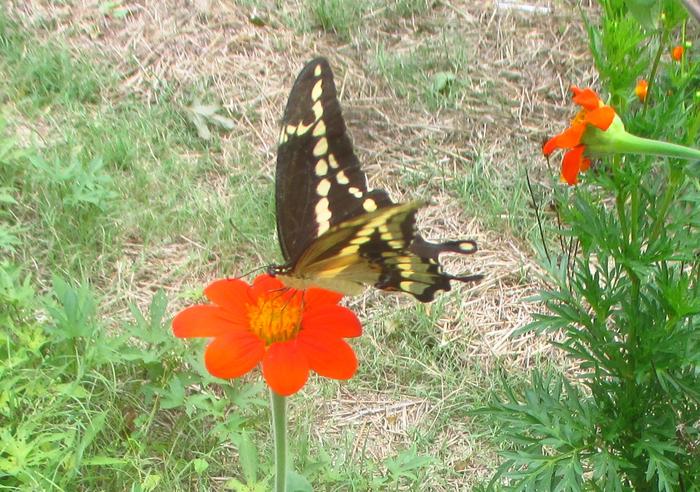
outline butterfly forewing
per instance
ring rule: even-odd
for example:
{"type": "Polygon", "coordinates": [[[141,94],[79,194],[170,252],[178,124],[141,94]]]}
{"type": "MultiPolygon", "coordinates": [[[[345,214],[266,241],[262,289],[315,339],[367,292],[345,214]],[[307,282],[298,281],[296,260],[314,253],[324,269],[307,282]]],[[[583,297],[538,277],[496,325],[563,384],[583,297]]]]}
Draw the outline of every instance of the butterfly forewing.
{"type": "Polygon", "coordinates": [[[368,192],[366,178],[355,155],[343,120],[331,69],[326,59],[318,57],[307,64],[297,78],[290,94],[283,118],[279,139],[276,175],[276,206],[278,235],[285,260],[289,262],[297,260],[311,242],[332,227],[346,219],[378,208],[391,203],[386,193],[380,190],[368,192]]]}

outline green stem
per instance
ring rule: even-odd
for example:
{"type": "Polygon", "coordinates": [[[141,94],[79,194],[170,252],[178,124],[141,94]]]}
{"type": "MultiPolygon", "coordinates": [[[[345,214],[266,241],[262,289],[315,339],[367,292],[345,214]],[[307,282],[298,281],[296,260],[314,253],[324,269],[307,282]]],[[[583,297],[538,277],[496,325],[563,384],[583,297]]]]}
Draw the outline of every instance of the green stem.
{"type": "MultiPolygon", "coordinates": [[[[617,187],[619,188],[616,191],[616,207],[621,230],[622,234],[625,239],[629,239],[629,231],[630,233],[627,217],[625,213],[626,194],[624,188],[617,187]]],[[[617,168],[620,164],[621,157],[618,155],[613,155],[613,165],[617,168]]]]}
{"type": "Polygon", "coordinates": [[[651,98],[652,89],[655,83],[655,79],[656,75],[659,65],[662,54],[666,47],[667,36],[668,32],[664,29],[661,36],[660,35],[659,45],[652,67],[651,71],[648,77],[648,95],[644,102],[643,109],[643,113],[646,113],[650,98],[651,98]]]}
{"type": "Polygon", "coordinates": [[[650,236],[650,240],[653,241],[657,239],[662,231],[662,227],[666,222],[666,216],[675,196],[678,187],[682,179],[682,174],[680,170],[677,166],[671,166],[670,171],[670,178],[663,197],[659,211],[656,215],[652,231],[650,236]]]}
{"type": "Polygon", "coordinates": [[[614,153],[635,154],[641,154],[684,159],[689,160],[700,160],[700,150],[676,144],[650,139],[639,137],[626,132],[619,136],[608,135],[607,140],[603,146],[597,142],[587,143],[587,155],[592,156],[614,153]]]}
{"type": "Polygon", "coordinates": [[[639,211],[640,203],[639,190],[638,186],[634,186],[631,190],[630,195],[630,215],[629,219],[630,223],[630,243],[629,243],[632,252],[637,248],[637,244],[639,227],[639,211]]]}
{"type": "Polygon", "coordinates": [[[274,391],[270,390],[271,399],[272,419],[275,448],[275,492],[286,492],[287,474],[287,466],[286,419],[286,397],[278,395],[274,391]]]}

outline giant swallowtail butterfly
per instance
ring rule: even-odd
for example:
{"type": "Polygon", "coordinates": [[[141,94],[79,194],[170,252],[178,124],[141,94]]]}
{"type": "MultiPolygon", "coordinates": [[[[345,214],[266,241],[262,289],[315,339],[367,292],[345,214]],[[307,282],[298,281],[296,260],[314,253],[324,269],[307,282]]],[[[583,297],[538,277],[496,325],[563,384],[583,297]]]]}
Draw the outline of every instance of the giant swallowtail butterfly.
{"type": "Polygon", "coordinates": [[[293,85],[282,120],[276,169],[276,200],[277,230],[285,265],[270,267],[270,273],[277,276],[289,287],[302,289],[314,286],[350,295],[360,294],[366,284],[385,290],[407,292],[423,302],[431,302],[437,290],[450,291],[450,280],[465,282],[478,280],[481,275],[455,276],[442,271],[438,258],[442,252],[469,254],[476,251],[476,243],[470,240],[452,241],[437,244],[426,241],[415,232],[415,214],[425,201],[394,204],[384,190],[368,190],[366,177],[354,152],[342,116],[331,69],[326,58],[315,58],[304,67],[293,85]]]}

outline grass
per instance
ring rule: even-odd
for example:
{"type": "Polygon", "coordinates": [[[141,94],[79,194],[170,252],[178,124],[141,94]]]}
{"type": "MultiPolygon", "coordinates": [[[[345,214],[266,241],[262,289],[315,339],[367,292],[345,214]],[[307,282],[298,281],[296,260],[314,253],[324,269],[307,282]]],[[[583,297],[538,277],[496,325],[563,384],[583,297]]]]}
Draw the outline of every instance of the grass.
{"type": "MultiPolygon", "coordinates": [[[[533,232],[520,167],[477,156],[473,162],[463,147],[474,125],[463,123],[473,85],[490,86],[473,72],[474,37],[456,27],[444,35],[434,26],[457,25],[452,10],[421,0],[363,3],[324,1],[303,2],[296,13],[269,14],[272,25],[287,14],[299,26],[310,13],[315,28],[300,34],[280,26],[279,37],[252,25],[237,26],[245,34],[225,45],[230,55],[211,56],[218,48],[187,55],[188,68],[184,70],[176,47],[167,46],[144,72],[164,78],[158,90],[146,76],[125,87],[125,75],[106,53],[129,44],[117,36],[132,29],[140,13],[79,17],[75,22],[99,24],[105,38],[91,38],[61,17],[37,24],[18,12],[0,15],[0,86],[3,108],[0,118],[0,249],[0,323],[10,328],[0,335],[0,483],[43,490],[127,490],[265,490],[272,468],[265,390],[256,377],[219,385],[202,369],[201,344],[185,344],[170,335],[169,318],[180,307],[201,301],[201,288],[211,278],[233,275],[280,260],[274,240],[273,184],[274,136],[294,68],[314,50],[337,55],[344,106],[361,159],[371,164],[370,179],[395,192],[440,199],[457,207],[456,217],[434,208],[429,212],[440,222],[429,231],[436,236],[464,235],[465,217],[476,219],[483,255],[470,258],[465,269],[495,274],[482,258],[494,258],[514,238],[528,240],[533,232]],[[213,132],[212,140],[201,140],[182,107],[201,79],[212,81],[206,91],[237,119],[232,131],[213,132]],[[244,51],[269,48],[273,58],[260,66],[261,55],[239,62],[244,51]],[[193,68],[213,71],[174,81],[193,68]],[[387,117],[380,126],[368,106],[387,117]],[[430,128],[445,119],[448,130],[430,128]]],[[[429,306],[373,292],[349,302],[364,320],[365,334],[355,345],[362,367],[356,378],[344,384],[314,378],[290,406],[295,467],[322,490],[416,489],[445,490],[478,486],[495,467],[494,430],[468,413],[497,387],[504,367],[517,382],[523,355],[492,352],[486,335],[517,322],[500,313],[501,291],[484,287],[479,293],[451,292],[429,306]]],[[[216,45],[216,37],[204,41],[196,36],[228,25],[213,10],[210,18],[195,15],[187,21],[204,24],[185,32],[186,47],[216,45]]],[[[132,57],[142,59],[139,42],[154,42],[132,37],[132,57]]],[[[520,294],[523,285],[501,285],[520,294]]]]}
{"type": "Polygon", "coordinates": [[[456,107],[470,83],[466,71],[468,60],[468,45],[458,38],[456,34],[446,31],[441,35],[434,36],[416,46],[410,46],[405,52],[397,51],[392,47],[383,45],[378,46],[375,58],[375,63],[378,71],[385,79],[389,87],[397,97],[407,99],[410,104],[423,103],[431,112],[443,107],[456,107]]]}
{"type": "Polygon", "coordinates": [[[352,33],[360,24],[364,13],[367,6],[366,2],[354,0],[347,1],[341,0],[312,0],[308,2],[308,7],[313,23],[325,31],[334,33],[344,40],[350,39],[352,33]]]}
{"type": "Polygon", "coordinates": [[[527,165],[521,165],[512,171],[515,176],[504,176],[497,171],[496,163],[491,159],[480,157],[454,179],[449,182],[449,188],[460,200],[465,207],[471,206],[482,211],[481,218],[489,228],[506,228],[509,234],[534,244],[538,243],[536,224],[532,222],[532,199],[527,187],[525,175],[528,170],[527,165]]]}
{"type": "Polygon", "coordinates": [[[24,230],[28,256],[82,278],[106,277],[128,239],[152,245],[174,240],[178,236],[207,239],[202,260],[206,263],[211,250],[236,259],[242,256],[235,251],[245,241],[262,244],[261,237],[268,237],[273,228],[271,202],[258,199],[259,177],[250,171],[254,157],[244,141],[238,149],[238,169],[230,169],[213,161],[174,101],[167,98],[149,107],[130,97],[115,106],[97,103],[101,93],[114,94],[114,83],[108,76],[98,79],[93,76],[106,71],[71,55],[61,46],[31,44],[11,32],[4,36],[15,40],[7,49],[16,55],[28,47],[31,51],[22,56],[8,55],[8,69],[13,76],[5,81],[4,91],[17,103],[14,114],[48,141],[45,147],[7,165],[3,170],[8,181],[22,182],[23,204],[17,211],[19,221],[32,224],[24,230]],[[238,207],[231,207],[231,197],[211,194],[212,178],[237,194],[238,207]],[[208,229],[223,235],[207,234],[208,229]],[[42,238],[38,243],[29,238],[42,238]]]}

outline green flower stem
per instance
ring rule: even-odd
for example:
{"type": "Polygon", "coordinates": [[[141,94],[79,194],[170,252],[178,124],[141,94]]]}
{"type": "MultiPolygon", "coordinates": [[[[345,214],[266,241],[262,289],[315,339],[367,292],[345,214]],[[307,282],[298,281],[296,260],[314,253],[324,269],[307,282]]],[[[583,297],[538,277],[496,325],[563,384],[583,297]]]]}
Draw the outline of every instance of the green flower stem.
{"type": "Polygon", "coordinates": [[[660,209],[656,216],[652,232],[650,237],[652,241],[657,239],[661,232],[663,224],[665,224],[668,211],[675,195],[678,187],[682,180],[682,173],[679,168],[671,165],[669,182],[666,188],[660,209]]]}
{"type": "Polygon", "coordinates": [[[287,453],[286,430],[287,425],[286,410],[286,397],[278,395],[274,391],[270,390],[271,399],[272,419],[275,448],[275,492],[286,492],[287,474],[287,453]]]}
{"type": "Polygon", "coordinates": [[[597,155],[615,153],[640,154],[684,159],[691,160],[700,160],[700,150],[671,143],[639,137],[625,132],[614,136],[608,135],[605,143],[593,142],[587,145],[587,155],[593,156],[597,155]]]}
{"type": "Polygon", "coordinates": [[[648,77],[648,93],[647,97],[644,102],[643,109],[643,113],[646,113],[651,97],[652,89],[655,84],[655,80],[660,61],[662,54],[666,49],[667,38],[668,36],[668,32],[665,28],[660,36],[658,49],[653,63],[651,71],[648,77]]]}

